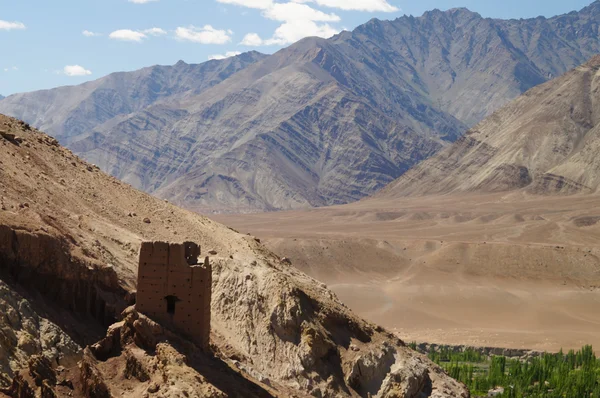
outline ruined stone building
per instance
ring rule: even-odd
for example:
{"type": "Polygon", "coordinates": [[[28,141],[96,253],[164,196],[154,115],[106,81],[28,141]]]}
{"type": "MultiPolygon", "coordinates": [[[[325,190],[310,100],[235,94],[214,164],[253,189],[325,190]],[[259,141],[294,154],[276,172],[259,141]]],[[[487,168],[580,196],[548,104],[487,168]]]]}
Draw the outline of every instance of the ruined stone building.
{"type": "Polygon", "coordinates": [[[172,328],[186,336],[202,348],[207,349],[209,345],[210,325],[210,309],[212,276],[208,257],[204,260],[204,265],[198,265],[198,259],[200,252],[200,248],[196,243],[171,244],[164,242],[143,242],[140,253],[138,275],[138,285],[136,309],[162,324],[172,328]]]}

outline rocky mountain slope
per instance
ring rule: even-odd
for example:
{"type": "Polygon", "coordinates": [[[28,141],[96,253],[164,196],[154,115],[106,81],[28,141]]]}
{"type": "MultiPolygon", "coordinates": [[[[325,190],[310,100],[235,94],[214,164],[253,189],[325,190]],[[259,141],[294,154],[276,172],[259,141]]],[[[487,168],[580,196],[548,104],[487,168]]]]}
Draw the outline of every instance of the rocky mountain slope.
{"type": "MultiPolygon", "coordinates": [[[[182,89],[155,101],[140,101],[140,107],[128,105],[104,115],[102,110],[112,98],[99,95],[82,104],[78,96],[57,96],[61,89],[12,96],[0,101],[0,110],[48,130],[77,153],[134,186],[194,210],[239,212],[298,208],[351,202],[377,191],[423,159],[429,157],[459,137],[470,126],[530,88],[564,72],[600,52],[599,26],[600,0],[580,11],[548,19],[506,20],[487,19],[465,9],[426,12],[422,17],[404,17],[391,21],[372,20],[351,32],[344,32],[328,40],[308,38],[243,69],[206,91],[182,89]]],[[[133,80],[130,92],[149,91],[154,80],[133,80]]],[[[137,104],[135,94],[130,99],[137,104]]]]}
{"type": "Polygon", "coordinates": [[[388,84],[363,68],[361,62],[353,62],[328,41],[309,37],[244,70],[198,96],[181,96],[175,105],[170,101],[162,101],[140,112],[100,126],[70,145],[73,150],[112,174],[136,186],[194,210],[205,211],[229,209],[239,212],[301,207],[353,201],[380,188],[395,176],[399,176],[417,161],[432,155],[444,146],[444,142],[454,141],[463,130],[458,121],[428,105],[428,100],[401,80],[388,84]]]}
{"type": "Polygon", "coordinates": [[[0,262],[1,294],[0,340],[8,355],[8,365],[0,361],[2,392],[8,395],[46,393],[54,388],[62,395],[107,397],[111,395],[210,396],[396,396],[468,397],[468,392],[420,354],[414,353],[388,331],[355,317],[324,285],[306,276],[265,249],[255,237],[240,234],[224,226],[133,189],[73,155],[52,138],[15,119],[0,116],[0,262]],[[190,241],[201,243],[203,253],[215,252],[210,259],[213,271],[211,355],[201,353],[194,346],[131,309],[123,310],[134,302],[138,250],[143,240],[190,241]],[[109,325],[123,318],[107,330],[105,339],[97,341],[109,325]]]}
{"type": "Polygon", "coordinates": [[[437,10],[427,12],[421,17],[404,17],[391,21],[373,20],[352,32],[340,35],[335,41],[353,49],[357,47],[366,48],[372,56],[368,59],[379,59],[379,67],[386,70],[393,64],[401,64],[405,75],[440,108],[470,126],[475,124],[530,88],[564,73],[600,52],[600,42],[598,35],[600,16],[600,1],[596,1],[580,11],[549,18],[539,17],[534,19],[504,20],[485,18],[464,8],[451,9],[445,12],[437,10]]]}
{"type": "Polygon", "coordinates": [[[160,100],[184,92],[190,92],[198,94],[219,83],[238,71],[266,56],[256,52],[251,52],[223,60],[214,60],[200,64],[187,64],[181,61],[172,66],[152,66],[135,71],[114,73],[100,79],[75,86],[67,86],[54,89],[12,95],[2,106],[2,112],[26,121],[58,138],[61,143],[69,143],[71,138],[90,131],[99,125],[116,117],[139,111],[160,100]]]}
{"type": "Polygon", "coordinates": [[[521,189],[536,193],[595,193],[600,185],[600,163],[596,155],[600,148],[600,56],[596,56],[588,62],[558,78],[529,91],[476,126],[452,146],[414,168],[381,192],[379,196],[400,196],[414,194],[431,194],[468,191],[493,192],[521,189]]]}

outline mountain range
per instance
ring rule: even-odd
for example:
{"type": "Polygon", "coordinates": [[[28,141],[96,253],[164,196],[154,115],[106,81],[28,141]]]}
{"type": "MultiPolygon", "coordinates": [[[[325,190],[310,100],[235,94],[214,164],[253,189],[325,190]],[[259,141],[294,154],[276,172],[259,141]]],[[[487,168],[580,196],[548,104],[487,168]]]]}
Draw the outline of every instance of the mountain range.
{"type": "Polygon", "coordinates": [[[529,89],[563,73],[600,52],[598,32],[600,0],[582,10],[547,19],[503,20],[485,18],[464,8],[445,11],[433,10],[420,17],[405,16],[392,21],[374,20],[328,39],[307,38],[270,56],[252,53],[199,65],[178,64],[171,67],[153,67],[134,72],[116,74],[79,86],[15,95],[0,101],[0,111],[23,119],[50,132],[77,153],[117,177],[141,189],[195,210],[206,212],[246,212],[348,203],[372,194],[405,173],[410,168],[456,141],[468,128],[529,89]]]}

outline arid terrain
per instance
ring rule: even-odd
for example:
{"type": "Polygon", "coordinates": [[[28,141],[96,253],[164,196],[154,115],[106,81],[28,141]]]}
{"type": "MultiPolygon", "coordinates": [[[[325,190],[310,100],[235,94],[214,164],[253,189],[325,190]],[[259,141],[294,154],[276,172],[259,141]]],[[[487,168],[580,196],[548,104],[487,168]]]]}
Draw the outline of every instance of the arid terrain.
{"type": "Polygon", "coordinates": [[[548,350],[582,347],[585,343],[600,347],[598,306],[600,301],[600,199],[596,196],[535,196],[519,192],[507,194],[468,194],[411,198],[367,200],[350,205],[304,211],[237,216],[219,216],[218,220],[242,231],[261,237],[269,249],[290,257],[296,267],[325,283],[352,309],[365,318],[394,330],[406,341],[548,350]]]}
{"type": "Polygon", "coordinates": [[[11,95],[0,101],[0,112],[26,121],[50,134],[82,158],[135,187],[186,208],[206,214],[223,212],[234,213],[297,209],[349,203],[373,194],[423,160],[446,148],[472,126],[529,89],[562,74],[600,52],[598,32],[600,1],[595,1],[583,9],[554,17],[504,20],[488,18],[464,8],[429,11],[418,17],[404,16],[388,21],[373,19],[351,31],[344,31],[326,40],[309,36],[269,56],[254,52],[196,65],[155,66],[132,72],[117,73],[81,85],[11,95]]]}
{"type": "Polygon", "coordinates": [[[350,205],[306,211],[218,218],[224,223],[267,239],[269,248],[292,258],[296,266],[330,286],[344,302],[364,317],[396,330],[403,339],[439,343],[553,350],[575,348],[591,343],[600,348],[598,304],[600,300],[600,198],[598,194],[598,146],[600,142],[600,60],[598,56],[562,76],[530,90],[471,129],[456,143],[415,167],[370,199],[350,205]]]}
{"type": "Polygon", "coordinates": [[[363,397],[427,393],[431,397],[468,396],[466,388],[447,376],[439,367],[411,349],[389,331],[356,317],[330,290],[271,253],[255,237],[239,234],[220,224],[143,193],[101,172],[96,166],[82,161],[52,138],[22,122],[0,115],[0,332],[0,395],[31,397],[53,391],[60,396],[122,396],[201,397],[336,396],[363,397]],[[212,265],[211,352],[200,352],[195,346],[128,307],[135,302],[138,255],[141,241],[198,242],[212,265]]]}

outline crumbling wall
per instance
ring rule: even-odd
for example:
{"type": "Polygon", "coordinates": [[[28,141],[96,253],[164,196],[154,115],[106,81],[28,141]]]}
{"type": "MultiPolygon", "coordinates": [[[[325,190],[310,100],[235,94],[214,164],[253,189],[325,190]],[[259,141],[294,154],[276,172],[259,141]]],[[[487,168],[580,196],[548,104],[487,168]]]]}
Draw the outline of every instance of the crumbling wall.
{"type": "Polygon", "coordinates": [[[204,266],[197,264],[200,248],[197,244],[188,242],[181,244],[171,244],[164,242],[144,242],[141,246],[138,274],[138,285],[136,309],[159,322],[175,329],[188,337],[203,349],[207,349],[209,345],[210,327],[210,309],[212,273],[208,258],[205,259],[204,266]]]}
{"type": "Polygon", "coordinates": [[[15,282],[28,289],[34,289],[45,295],[51,302],[76,313],[90,315],[106,327],[116,321],[118,314],[131,303],[127,302],[128,294],[119,284],[115,270],[111,267],[102,267],[71,255],[69,244],[66,239],[41,232],[30,232],[0,224],[0,279],[15,282]]]}

